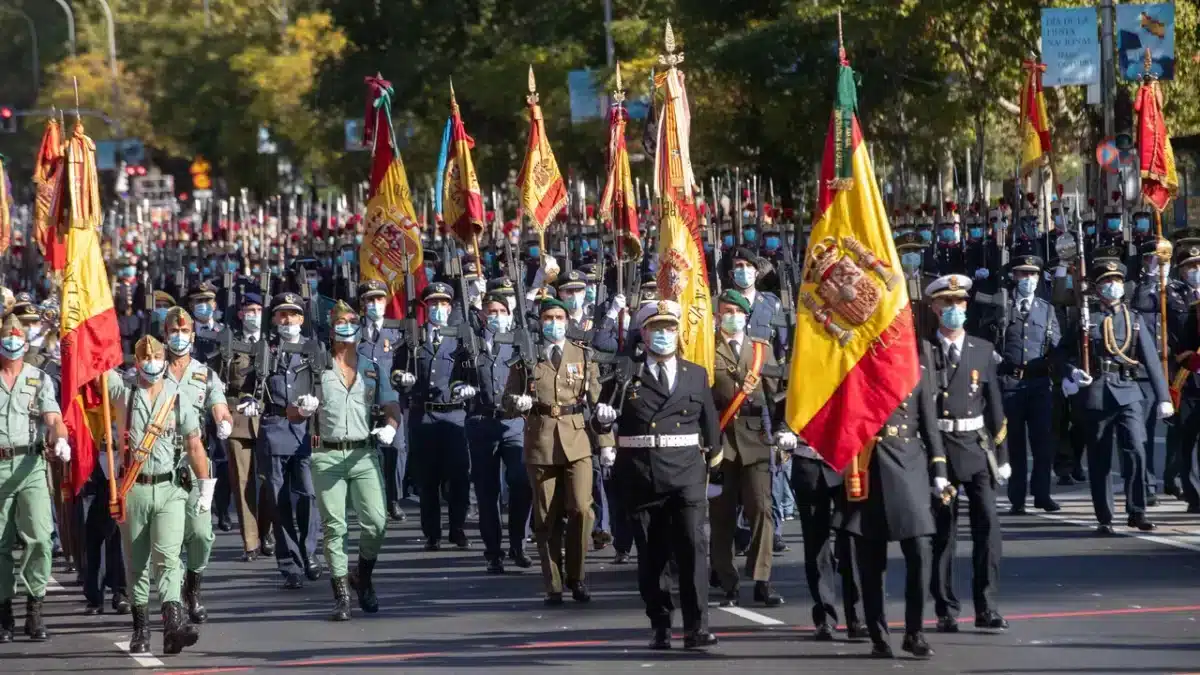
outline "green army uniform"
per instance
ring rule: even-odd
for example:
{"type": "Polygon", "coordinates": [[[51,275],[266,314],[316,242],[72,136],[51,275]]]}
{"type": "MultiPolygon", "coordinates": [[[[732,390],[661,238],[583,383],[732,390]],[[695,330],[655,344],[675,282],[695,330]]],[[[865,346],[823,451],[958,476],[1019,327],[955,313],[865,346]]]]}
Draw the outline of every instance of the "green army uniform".
{"type": "Polygon", "coordinates": [[[165,378],[156,400],[150,400],[145,390],[135,385],[129,386],[113,371],[108,376],[110,398],[125,401],[128,443],[131,450],[139,446],[149,427],[164,405],[174,404],[134,484],[126,496],[126,520],[120,526],[127,567],[127,577],[135,614],[146,612],[149,601],[152,561],[159,599],[165,611],[169,602],[180,606],[183,571],[180,554],[186,528],[186,508],[189,495],[182,485],[187,474],[183,470],[187,460],[182,448],[184,439],[200,432],[200,423],[195,406],[181,396],[175,383],[165,378]]]}
{"type": "MultiPolygon", "coordinates": [[[[200,578],[209,562],[214,541],[214,536],[211,511],[199,512],[200,488],[196,477],[188,467],[192,487],[189,493],[185,511],[184,548],[186,552],[186,569],[184,595],[191,620],[196,623],[203,623],[207,617],[207,613],[199,599],[200,578]]],[[[191,357],[179,381],[175,380],[169,362],[164,376],[167,380],[175,383],[178,388],[180,398],[179,403],[193,409],[202,426],[206,415],[215,406],[227,403],[223,385],[218,375],[203,363],[191,357]]],[[[213,464],[208,459],[210,476],[213,464]]]]}
{"type": "Polygon", "coordinates": [[[384,404],[394,402],[398,399],[373,362],[359,358],[356,378],[348,390],[336,368],[330,368],[321,374],[318,396],[321,402],[316,414],[320,438],[313,448],[311,472],[322,522],[325,552],[331,568],[336,600],[340,601],[347,595],[344,589],[348,573],[348,558],[344,549],[347,527],[346,516],[347,494],[352,501],[360,526],[358,570],[350,582],[358,592],[360,606],[367,612],[377,611],[377,604],[370,583],[370,576],[384,540],[387,520],[382,473],[375,440],[371,438],[371,410],[376,401],[376,390],[382,386],[380,401],[384,404]]]}
{"type": "MultiPolygon", "coordinates": [[[[36,604],[38,616],[51,570],[53,530],[51,496],[47,481],[47,464],[42,451],[42,414],[60,412],[53,382],[44,372],[25,363],[11,387],[0,377],[0,642],[11,641],[13,628],[11,601],[16,594],[16,571],[13,552],[18,532],[26,545],[20,573],[27,589],[29,610],[36,604]]],[[[39,639],[45,639],[44,629],[31,627],[27,618],[26,632],[39,639]]]]}

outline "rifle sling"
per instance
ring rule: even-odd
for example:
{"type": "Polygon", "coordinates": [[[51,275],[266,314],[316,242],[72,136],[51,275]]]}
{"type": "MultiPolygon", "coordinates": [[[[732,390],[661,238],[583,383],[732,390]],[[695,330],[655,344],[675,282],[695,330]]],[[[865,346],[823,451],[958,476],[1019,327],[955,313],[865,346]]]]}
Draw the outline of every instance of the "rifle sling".
{"type": "MultiPolygon", "coordinates": [[[[154,445],[163,432],[163,425],[175,407],[178,396],[177,391],[159,410],[146,430],[137,447],[132,453],[130,466],[125,470],[119,490],[119,498],[123,503],[136,480],[145,462],[149,457],[154,445]]],[[[126,433],[129,433],[132,419],[133,395],[127,405],[126,426],[126,433]]]]}
{"type": "Polygon", "coordinates": [[[723,432],[736,415],[749,394],[760,381],[762,368],[765,362],[766,348],[764,344],[756,341],[750,341],[753,350],[750,368],[745,378],[742,386],[723,412],[720,419],[720,428],[723,432]]]}

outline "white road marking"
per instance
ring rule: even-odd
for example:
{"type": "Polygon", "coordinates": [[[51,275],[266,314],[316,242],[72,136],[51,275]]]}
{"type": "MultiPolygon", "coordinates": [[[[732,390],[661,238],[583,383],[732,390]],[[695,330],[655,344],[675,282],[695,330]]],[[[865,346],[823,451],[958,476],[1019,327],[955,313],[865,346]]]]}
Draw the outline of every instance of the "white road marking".
{"type": "Polygon", "coordinates": [[[783,621],[774,618],[742,607],[734,606],[730,607],[718,607],[719,610],[723,611],[761,625],[772,626],[784,625],[783,621]]]}
{"type": "MultiPolygon", "coordinates": [[[[1172,538],[1119,529],[1115,529],[1116,534],[1131,537],[1158,544],[1182,549],[1194,552],[1200,552],[1200,536],[1189,536],[1172,538]]],[[[1093,521],[1081,520],[1067,516],[1045,513],[1034,513],[1034,515],[1046,519],[1093,529],[1098,525],[1093,521]]]]}
{"type": "Polygon", "coordinates": [[[149,668],[162,667],[165,665],[161,660],[151,654],[133,654],[129,653],[129,647],[130,643],[127,639],[126,641],[114,642],[115,646],[125,653],[137,662],[140,666],[149,668]]]}
{"type": "Polygon", "coordinates": [[[63,586],[52,576],[49,576],[47,580],[47,590],[53,592],[64,592],[65,590],[63,586]]]}

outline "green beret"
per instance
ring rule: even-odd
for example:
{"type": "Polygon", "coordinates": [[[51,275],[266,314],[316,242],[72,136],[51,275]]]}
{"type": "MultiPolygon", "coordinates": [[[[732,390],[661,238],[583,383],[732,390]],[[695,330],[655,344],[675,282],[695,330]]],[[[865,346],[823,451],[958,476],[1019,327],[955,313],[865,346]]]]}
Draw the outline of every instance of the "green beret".
{"type": "Polygon", "coordinates": [[[724,303],[732,304],[738,307],[747,314],[751,314],[751,305],[747,298],[739,291],[732,289],[727,289],[719,296],[718,301],[724,303]]]}
{"type": "Polygon", "coordinates": [[[559,299],[548,296],[541,301],[539,308],[539,315],[551,309],[558,308],[569,314],[570,311],[565,302],[559,299]]]}

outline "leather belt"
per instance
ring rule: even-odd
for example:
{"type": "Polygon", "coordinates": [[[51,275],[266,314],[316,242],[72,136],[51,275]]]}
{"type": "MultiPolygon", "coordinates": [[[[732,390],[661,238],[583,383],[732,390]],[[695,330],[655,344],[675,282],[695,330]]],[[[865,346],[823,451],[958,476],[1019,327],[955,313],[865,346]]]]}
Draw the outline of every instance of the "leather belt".
{"type": "Polygon", "coordinates": [[[914,439],[915,435],[912,430],[895,425],[884,425],[876,437],[876,441],[881,441],[887,438],[898,438],[903,440],[914,439]]]}
{"type": "Polygon", "coordinates": [[[485,408],[481,406],[473,410],[471,414],[474,416],[489,419],[505,419],[509,417],[509,415],[502,407],[491,407],[485,408]]]}
{"type": "Polygon", "coordinates": [[[584,412],[585,406],[579,403],[567,405],[553,405],[541,403],[534,403],[531,410],[534,414],[556,418],[558,418],[569,415],[580,414],[584,412]]]}
{"type": "Polygon", "coordinates": [[[136,483],[142,485],[154,485],[169,482],[175,482],[179,477],[179,470],[169,472],[151,475],[143,474],[139,474],[136,478],[136,483]]]}
{"type": "Polygon", "coordinates": [[[764,406],[746,403],[742,405],[738,412],[739,417],[752,417],[761,415],[764,410],[764,406]]]}
{"type": "Polygon", "coordinates": [[[699,446],[700,437],[698,433],[691,434],[621,436],[617,438],[618,447],[625,448],[663,448],[699,446]]]}
{"type": "Polygon", "coordinates": [[[368,449],[372,449],[376,446],[376,442],[372,439],[337,441],[328,441],[321,439],[316,451],[346,451],[368,449]]]}
{"type": "Polygon", "coordinates": [[[1103,373],[1116,374],[1127,379],[1136,379],[1139,372],[1139,366],[1126,366],[1110,360],[1103,360],[1098,364],[1099,370],[1103,373]]]}
{"type": "Polygon", "coordinates": [[[35,446],[15,446],[17,447],[4,448],[0,448],[0,460],[7,460],[14,459],[17,457],[35,453],[35,446]]]}
{"type": "Polygon", "coordinates": [[[951,419],[937,419],[937,425],[940,431],[947,432],[967,432],[981,430],[984,426],[984,417],[982,415],[971,418],[951,419]]]}
{"type": "Polygon", "coordinates": [[[466,406],[464,402],[441,403],[429,402],[425,402],[424,405],[425,411],[442,412],[460,410],[466,406]]]}
{"type": "Polygon", "coordinates": [[[1046,377],[1050,375],[1048,365],[1044,363],[1034,363],[1021,366],[1005,362],[998,367],[998,374],[1002,376],[1012,377],[1019,380],[1046,377]]]}

